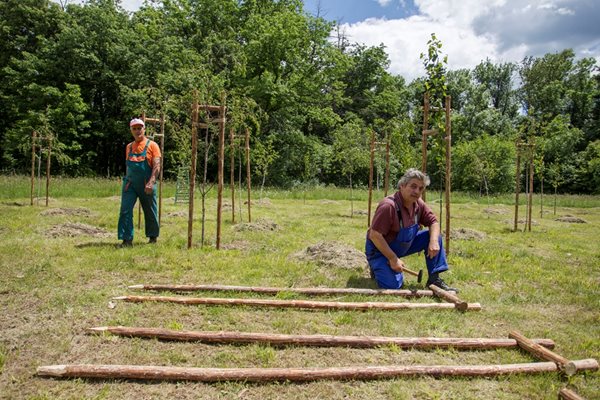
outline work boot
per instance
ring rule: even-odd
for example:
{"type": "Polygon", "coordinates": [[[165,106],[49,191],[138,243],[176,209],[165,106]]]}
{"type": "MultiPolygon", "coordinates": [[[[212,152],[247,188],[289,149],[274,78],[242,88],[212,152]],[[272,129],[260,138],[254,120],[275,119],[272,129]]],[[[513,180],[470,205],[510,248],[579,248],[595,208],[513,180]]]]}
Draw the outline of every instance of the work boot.
{"type": "Polygon", "coordinates": [[[149,244],[156,244],[157,242],[157,237],[150,237],[148,243],[149,244]]]}
{"type": "Polygon", "coordinates": [[[133,247],[133,243],[132,240],[123,240],[123,242],[117,247],[122,248],[124,248],[133,247]]]}
{"type": "Polygon", "coordinates": [[[458,289],[451,287],[446,284],[442,278],[440,278],[438,274],[432,274],[428,279],[426,286],[428,287],[432,284],[446,291],[451,291],[457,293],[459,292],[458,289]]]}

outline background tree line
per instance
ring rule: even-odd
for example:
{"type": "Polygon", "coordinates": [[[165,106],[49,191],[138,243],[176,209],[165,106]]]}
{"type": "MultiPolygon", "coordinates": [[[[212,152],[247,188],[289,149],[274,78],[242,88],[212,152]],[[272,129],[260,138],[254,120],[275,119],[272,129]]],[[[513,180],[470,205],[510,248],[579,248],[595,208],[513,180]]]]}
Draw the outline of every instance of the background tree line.
{"type": "MultiPolygon", "coordinates": [[[[31,131],[51,132],[56,140],[53,150],[53,174],[115,176],[124,172],[124,148],[130,137],[127,122],[144,111],[150,116],[166,115],[165,174],[172,177],[189,162],[192,92],[197,88],[200,103],[219,104],[223,92],[227,97],[229,127],[239,131],[250,128],[254,176],[270,184],[287,187],[309,183],[366,185],[369,171],[369,139],[372,129],[382,141],[389,135],[392,152],[392,178],[410,166],[419,166],[423,100],[427,79],[422,77],[411,82],[387,72],[389,61],[384,46],[368,47],[349,42],[333,23],[306,13],[301,0],[150,0],[136,13],[128,13],[114,0],[91,0],[84,6],[40,0],[0,0],[0,153],[3,171],[25,173],[30,165],[31,131]]],[[[577,59],[571,49],[538,57],[527,57],[519,63],[494,63],[487,59],[471,70],[445,71],[447,91],[452,97],[453,181],[454,190],[502,192],[514,190],[516,139],[533,140],[536,145],[536,184],[542,179],[559,191],[600,194],[600,76],[594,59],[577,59]]],[[[209,173],[215,180],[214,134],[203,146],[212,146],[209,173]]],[[[377,152],[377,181],[383,183],[383,151],[377,152]]],[[[439,178],[434,164],[429,168],[435,185],[439,178]]]]}

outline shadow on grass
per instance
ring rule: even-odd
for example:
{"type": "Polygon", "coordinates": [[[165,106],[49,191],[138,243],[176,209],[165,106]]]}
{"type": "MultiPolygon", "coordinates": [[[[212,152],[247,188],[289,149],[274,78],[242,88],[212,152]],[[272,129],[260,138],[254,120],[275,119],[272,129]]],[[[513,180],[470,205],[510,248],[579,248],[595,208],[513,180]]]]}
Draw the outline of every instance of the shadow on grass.
{"type": "Polygon", "coordinates": [[[88,243],[83,243],[75,245],[75,247],[80,249],[89,248],[113,248],[111,249],[119,248],[120,243],[110,242],[86,242],[88,243]]]}
{"type": "Polygon", "coordinates": [[[370,278],[365,277],[361,276],[352,276],[347,280],[346,287],[349,288],[360,288],[377,289],[377,285],[376,285],[375,281],[370,278]]]}

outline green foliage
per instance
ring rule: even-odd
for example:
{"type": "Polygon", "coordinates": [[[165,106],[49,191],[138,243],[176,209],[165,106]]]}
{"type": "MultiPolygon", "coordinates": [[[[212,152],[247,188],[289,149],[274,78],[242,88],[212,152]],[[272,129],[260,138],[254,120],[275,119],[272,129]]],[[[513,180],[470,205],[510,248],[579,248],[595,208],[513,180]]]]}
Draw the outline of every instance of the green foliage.
{"type": "Polygon", "coordinates": [[[453,150],[453,186],[469,191],[478,191],[482,193],[504,193],[514,190],[515,147],[512,141],[507,140],[487,135],[483,135],[471,141],[459,143],[453,150]]]}

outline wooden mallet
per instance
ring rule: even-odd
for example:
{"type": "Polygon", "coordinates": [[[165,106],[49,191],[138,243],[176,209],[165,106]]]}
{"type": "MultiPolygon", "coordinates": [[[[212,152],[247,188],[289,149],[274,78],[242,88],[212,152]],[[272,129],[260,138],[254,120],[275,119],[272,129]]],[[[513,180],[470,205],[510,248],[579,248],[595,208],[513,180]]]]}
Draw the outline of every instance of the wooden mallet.
{"type": "Polygon", "coordinates": [[[418,273],[409,269],[405,267],[403,267],[403,272],[407,272],[407,273],[417,277],[417,282],[420,283],[422,282],[423,272],[423,271],[421,268],[418,273]]]}

